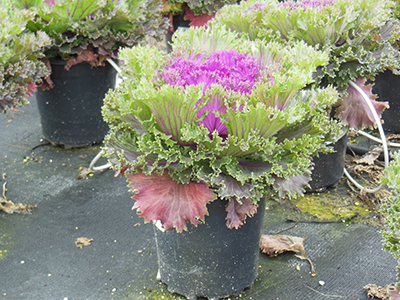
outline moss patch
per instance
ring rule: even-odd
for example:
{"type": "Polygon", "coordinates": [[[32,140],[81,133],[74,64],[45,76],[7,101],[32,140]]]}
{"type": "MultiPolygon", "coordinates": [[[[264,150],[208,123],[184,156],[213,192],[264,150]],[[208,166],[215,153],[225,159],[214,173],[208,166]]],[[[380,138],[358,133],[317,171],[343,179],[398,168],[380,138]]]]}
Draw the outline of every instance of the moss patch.
{"type": "Polygon", "coordinates": [[[350,216],[357,214],[362,215],[367,215],[371,213],[367,205],[361,202],[354,201],[340,194],[335,190],[322,193],[311,193],[293,200],[292,201],[300,210],[303,214],[305,213],[317,218],[325,220],[334,220],[350,216]]]}

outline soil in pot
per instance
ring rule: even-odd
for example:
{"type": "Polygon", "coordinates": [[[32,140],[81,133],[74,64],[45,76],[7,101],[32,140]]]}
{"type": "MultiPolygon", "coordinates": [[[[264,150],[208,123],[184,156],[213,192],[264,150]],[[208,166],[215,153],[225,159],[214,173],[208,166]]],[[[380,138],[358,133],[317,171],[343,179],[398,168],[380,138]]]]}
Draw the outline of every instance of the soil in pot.
{"type": "Polygon", "coordinates": [[[238,295],[246,288],[252,286],[256,278],[258,267],[259,245],[264,216],[265,198],[259,201],[258,212],[251,218],[247,217],[246,223],[238,229],[228,229],[225,224],[226,213],[225,209],[226,201],[216,200],[208,205],[209,216],[205,217],[205,223],[195,226],[188,224],[188,230],[181,233],[174,231],[162,231],[155,227],[155,233],[159,266],[159,275],[162,282],[166,283],[170,292],[183,295],[190,299],[196,299],[196,297],[206,297],[212,299],[217,299],[232,295],[238,295]]]}
{"type": "Polygon", "coordinates": [[[36,96],[44,138],[54,145],[63,146],[67,148],[78,147],[83,147],[92,145],[103,140],[109,129],[108,124],[104,122],[101,113],[101,109],[106,92],[111,88],[115,88],[116,78],[116,72],[112,66],[107,63],[105,67],[93,67],[88,63],[84,62],[71,67],[69,71],[64,69],[66,61],[59,59],[53,59],[51,62],[52,71],[51,78],[56,87],[46,91],[38,90],[36,96]]]}

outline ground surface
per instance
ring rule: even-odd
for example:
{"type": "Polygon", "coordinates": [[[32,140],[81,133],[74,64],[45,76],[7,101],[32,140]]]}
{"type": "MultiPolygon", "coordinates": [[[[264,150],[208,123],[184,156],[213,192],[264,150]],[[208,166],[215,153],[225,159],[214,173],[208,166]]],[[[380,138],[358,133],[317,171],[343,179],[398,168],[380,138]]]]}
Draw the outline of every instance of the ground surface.
{"type": "MultiPolygon", "coordinates": [[[[144,223],[131,208],[133,203],[124,178],[115,178],[111,171],[96,173],[86,179],[77,179],[79,166],[88,166],[89,162],[99,151],[99,146],[78,150],[67,150],[46,145],[34,149],[34,156],[38,161],[32,159],[31,149],[42,143],[41,127],[34,98],[32,104],[21,109],[23,113],[14,112],[15,118],[6,125],[10,117],[0,116],[0,172],[6,174],[7,186],[6,198],[14,202],[38,204],[31,214],[7,214],[0,211],[0,299],[22,300],[47,299],[94,299],[183,299],[169,293],[164,285],[156,281],[157,259],[152,225],[144,223]],[[74,242],[81,237],[92,239],[91,245],[78,248],[74,242]]],[[[320,224],[312,223],[300,223],[281,234],[304,237],[306,252],[315,265],[317,276],[311,277],[309,262],[297,259],[292,253],[285,253],[273,258],[260,254],[258,278],[252,288],[244,292],[238,299],[254,300],[277,299],[368,299],[364,286],[368,284],[386,285],[395,281],[396,262],[391,255],[383,251],[381,242],[382,238],[378,228],[353,221],[347,222],[320,224]]],[[[343,184],[328,193],[308,196],[297,203],[304,217],[308,216],[307,207],[317,207],[311,202],[317,199],[332,199],[317,211],[309,211],[314,215],[332,208],[335,212],[356,202],[347,193],[347,188],[343,184]]],[[[263,232],[270,234],[278,232],[294,224],[285,222],[284,218],[299,218],[299,210],[288,203],[280,204],[274,201],[268,201],[263,232]]],[[[106,162],[102,159],[98,164],[106,162]]]]}

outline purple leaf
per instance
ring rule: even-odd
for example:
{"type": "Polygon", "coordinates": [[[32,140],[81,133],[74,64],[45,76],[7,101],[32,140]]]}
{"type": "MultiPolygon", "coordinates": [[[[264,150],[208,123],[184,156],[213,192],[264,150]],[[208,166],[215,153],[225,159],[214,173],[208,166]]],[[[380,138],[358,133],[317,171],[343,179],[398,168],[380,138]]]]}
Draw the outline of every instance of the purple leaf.
{"type": "Polygon", "coordinates": [[[260,66],[256,60],[249,55],[239,53],[235,50],[214,52],[210,56],[206,57],[200,55],[186,59],[182,57],[175,57],[166,69],[162,72],[161,77],[172,86],[181,86],[205,84],[204,90],[208,88],[213,84],[218,84],[230,90],[244,94],[250,94],[256,82],[260,75],[260,66]]]}
{"type": "Polygon", "coordinates": [[[226,207],[227,214],[226,221],[227,219],[226,226],[230,229],[235,228],[237,229],[245,223],[247,216],[252,217],[257,211],[258,205],[254,204],[250,199],[246,198],[242,199],[242,203],[241,205],[234,196],[229,202],[226,207]]]}
{"type": "MultiPolygon", "coordinates": [[[[364,128],[368,127],[372,128],[376,123],[372,113],[364,100],[359,92],[353,87],[349,85],[347,92],[349,94],[344,97],[342,102],[337,111],[337,114],[343,123],[351,127],[356,128],[364,128]]],[[[372,84],[365,85],[366,81],[366,78],[358,78],[355,83],[362,89],[371,101],[379,117],[380,117],[384,109],[389,107],[388,102],[380,102],[373,100],[378,97],[372,93],[372,84]]]]}
{"type": "Polygon", "coordinates": [[[218,194],[220,198],[236,197],[238,199],[246,198],[250,197],[253,193],[251,192],[254,187],[254,184],[248,183],[242,184],[234,178],[228,175],[220,174],[217,178],[213,180],[213,186],[215,185],[219,187],[218,194]]]}
{"type": "Polygon", "coordinates": [[[217,129],[218,135],[224,139],[228,136],[228,130],[226,126],[216,114],[216,112],[222,113],[226,113],[226,108],[223,103],[223,101],[219,96],[215,96],[204,106],[197,112],[197,117],[200,118],[204,113],[207,116],[201,121],[197,124],[202,125],[208,129],[210,133],[209,136],[211,137],[213,132],[217,129]]]}
{"type": "Polygon", "coordinates": [[[287,178],[274,177],[275,180],[273,185],[274,187],[278,192],[280,197],[284,197],[287,193],[289,195],[294,194],[303,195],[303,192],[304,188],[308,183],[310,179],[310,174],[307,173],[302,175],[290,176],[287,178]]]}
{"type": "Polygon", "coordinates": [[[190,222],[194,225],[198,225],[201,219],[203,222],[205,215],[208,215],[206,204],[218,198],[208,187],[207,183],[201,182],[191,182],[187,184],[178,183],[169,176],[168,171],[161,175],[154,173],[150,176],[140,173],[127,175],[129,186],[134,194],[133,198],[136,202],[132,209],[136,209],[140,212],[140,216],[147,222],[160,220],[164,228],[168,230],[176,229],[178,233],[186,229],[186,222],[190,222]]]}

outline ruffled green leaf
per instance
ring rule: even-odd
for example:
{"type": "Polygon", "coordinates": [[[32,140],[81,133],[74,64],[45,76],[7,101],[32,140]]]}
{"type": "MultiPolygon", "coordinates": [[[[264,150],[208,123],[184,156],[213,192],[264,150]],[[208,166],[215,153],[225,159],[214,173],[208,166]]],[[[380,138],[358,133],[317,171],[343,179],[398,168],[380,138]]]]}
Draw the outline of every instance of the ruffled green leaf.
{"type": "Polygon", "coordinates": [[[36,18],[30,21],[27,27],[34,32],[41,30],[47,33],[52,40],[52,47],[46,50],[46,58],[60,56],[70,60],[68,67],[86,60],[94,66],[104,65],[105,58],[117,58],[118,52],[121,47],[134,47],[143,41],[147,35],[159,39],[165,33],[168,26],[167,21],[161,16],[161,0],[133,0],[117,1],[95,0],[58,0],[53,3],[45,1],[34,1],[18,0],[18,5],[28,7],[36,13],[36,18]]]}
{"type": "MultiPolygon", "coordinates": [[[[301,41],[322,51],[328,56],[328,60],[319,64],[318,72],[313,73],[313,80],[320,86],[332,85],[345,94],[348,87],[349,80],[355,81],[362,76],[372,79],[376,74],[390,68],[395,74],[399,73],[400,57],[397,49],[393,46],[400,37],[398,36],[399,22],[392,19],[392,10],[393,2],[389,1],[367,0],[356,1],[346,0],[332,0],[292,1],[281,3],[274,0],[250,0],[237,5],[222,8],[211,23],[211,27],[225,26],[243,37],[251,40],[260,41],[266,44],[272,41],[286,45],[301,41]]],[[[342,101],[347,108],[357,102],[357,97],[343,97],[342,101]]],[[[365,118],[365,109],[357,110],[353,109],[351,113],[357,113],[356,119],[360,120],[365,118]]],[[[355,127],[372,125],[369,120],[364,122],[351,122],[355,127]]],[[[305,57],[294,52],[292,57],[305,57]]],[[[343,124],[350,124],[349,120],[343,119],[343,124]]],[[[303,61],[306,66],[310,59],[303,61]]],[[[275,100],[278,104],[280,99],[275,100]]]]}
{"type": "Polygon", "coordinates": [[[39,59],[43,56],[42,51],[44,47],[50,45],[50,38],[44,33],[39,31],[35,34],[26,32],[25,30],[28,22],[34,18],[34,14],[30,11],[26,10],[17,10],[6,1],[0,7],[0,103],[0,112],[9,107],[26,104],[27,103],[26,96],[37,90],[35,86],[41,82],[41,78],[48,75],[48,71],[45,65],[39,59]]]}

